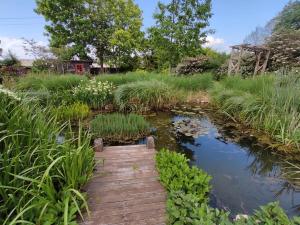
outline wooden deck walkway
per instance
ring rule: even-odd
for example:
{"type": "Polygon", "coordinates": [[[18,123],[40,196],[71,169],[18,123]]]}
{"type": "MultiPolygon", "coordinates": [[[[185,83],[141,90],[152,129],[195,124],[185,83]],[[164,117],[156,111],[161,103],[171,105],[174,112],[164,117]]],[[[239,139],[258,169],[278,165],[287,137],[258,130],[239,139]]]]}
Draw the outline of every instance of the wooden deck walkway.
{"type": "Polygon", "coordinates": [[[79,224],[84,225],[160,225],[165,224],[166,218],[165,206],[166,202],[166,193],[164,189],[161,185],[158,179],[158,174],[155,167],[155,149],[147,149],[146,145],[135,145],[131,146],[124,146],[106,147],[103,152],[96,152],[96,159],[102,161],[97,167],[94,176],[85,188],[88,194],[88,202],[91,213],[90,217],[86,216],[84,221],[79,224]]]}

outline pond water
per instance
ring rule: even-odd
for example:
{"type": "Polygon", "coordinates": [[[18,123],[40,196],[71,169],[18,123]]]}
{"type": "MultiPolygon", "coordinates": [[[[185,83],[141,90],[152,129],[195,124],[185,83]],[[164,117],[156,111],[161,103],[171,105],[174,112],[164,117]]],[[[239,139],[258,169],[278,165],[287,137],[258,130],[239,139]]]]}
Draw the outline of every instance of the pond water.
{"type": "Polygon", "coordinates": [[[248,138],[235,139],[231,129],[226,129],[207,113],[199,116],[184,116],[161,113],[154,117],[147,118],[157,130],[155,134],[156,138],[156,148],[159,149],[163,147],[185,153],[191,160],[191,164],[203,169],[213,177],[212,181],[211,204],[212,206],[228,210],[234,215],[239,214],[250,214],[261,205],[265,205],[274,201],[279,201],[281,205],[289,216],[299,215],[300,196],[300,192],[293,188],[288,179],[282,178],[282,171],[286,169],[283,165],[283,161],[282,157],[271,153],[269,149],[265,149],[266,146],[258,143],[253,135],[248,135],[248,138]],[[205,130],[201,136],[195,138],[191,137],[175,136],[172,130],[172,122],[192,117],[197,119],[205,130]]]}

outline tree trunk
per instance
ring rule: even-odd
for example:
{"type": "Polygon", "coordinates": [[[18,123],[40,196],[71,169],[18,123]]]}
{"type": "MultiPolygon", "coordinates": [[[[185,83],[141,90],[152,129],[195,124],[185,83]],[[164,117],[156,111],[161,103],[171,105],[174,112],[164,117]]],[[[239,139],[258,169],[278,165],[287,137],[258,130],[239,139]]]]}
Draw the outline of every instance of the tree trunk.
{"type": "Polygon", "coordinates": [[[97,48],[97,53],[101,68],[101,72],[103,75],[104,71],[104,56],[103,51],[100,47],[98,50],[97,48]]]}

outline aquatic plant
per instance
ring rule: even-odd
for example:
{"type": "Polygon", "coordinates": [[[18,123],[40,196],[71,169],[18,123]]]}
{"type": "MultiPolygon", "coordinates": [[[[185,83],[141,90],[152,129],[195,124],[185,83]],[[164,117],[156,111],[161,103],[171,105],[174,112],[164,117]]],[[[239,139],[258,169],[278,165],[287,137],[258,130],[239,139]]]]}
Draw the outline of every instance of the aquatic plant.
{"type": "Polygon", "coordinates": [[[196,167],[189,167],[187,158],[182,154],[170,151],[166,149],[161,149],[156,156],[156,165],[161,182],[168,192],[167,208],[168,224],[181,224],[194,225],[203,224],[212,225],[216,224],[231,225],[245,225],[286,224],[295,225],[300,223],[300,217],[295,217],[290,220],[281,207],[278,202],[272,203],[262,207],[251,216],[243,217],[232,220],[230,217],[230,213],[210,207],[208,203],[209,201],[210,181],[211,177],[206,173],[196,167]]]}
{"type": "Polygon", "coordinates": [[[229,77],[216,84],[210,92],[214,102],[224,111],[231,116],[239,119],[252,127],[267,131],[272,137],[288,146],[289,145],[297,149],[300,141],[300,103],[298,100],[300,97],[300,82],[298,78],[292,75],[280,77],[268,76],[264,76],[247,79],[243,79],[240,77],[229,77]]]}
{"type": "Polygon", "coordinates": [[[150,124],[145,120],[143,116],[138,115],[134,114],[122,115],[124,114],[113,113],[115,114],[104,114],[98,115],[92,120],[90,124],[91,132],[94,137],[100,137],[104,139],[104,141],[109,142],[113,141],[114,142],[119,142],[136,140],[144,137],[150,133],[150,124]]]}
{"type": "Polygon", "coordinates": [[[73,89],[73,95],[76,100],[86,104],[95,109],[98,109],[103,107],[110,102],[112,102],[113,97],[113,93],[112,93],[114,88],[112,84],[112,83],[105,81],[103,82],[93,79],[88,82],[83,82],[78,86],[73,89]]]}
{"type": "Polygon", "coordinates": [[[92,174],[94,166],[94,153],[90,146],[90,135],[81,131],[80,127],[78,133],[68,132],[65,133],[65,140],[61,143],[57,142],[57,137],[65,127],[58,126],[55,118],[51,117],[49,108],[42,109],[31,101],[20,101],[10,98],[6,95],[0,94],[0,163],[0,224],[6,225],[11,224],[76,224],[77,213],[81,214],[81,210],[87,207],[84,195],[80,192],[80,188],[85,184],[92,174]]]}
{"type": "Polygon", "coordinates": [[[90,112],[88,105],[81,103],[78,102],[70,105],[62,105],[58,107],[54,107],[52,111],[55,116],[60,120],[66,121],[71,120],[76,120],[83,119],[89,116],[90,112]]]}
{"type": "Polygon", "coordinates": [[[115,101],[120,110],[123,111],[146,112],[152,110],[160,110],[165,108],[169,108],[170,106],[174,105],[179,101],[178,97],[166,83],[154,80],[149,81],[142,81],[126,84],[119,86],[115,92],[114,97],[115,95],[115,101]]]}

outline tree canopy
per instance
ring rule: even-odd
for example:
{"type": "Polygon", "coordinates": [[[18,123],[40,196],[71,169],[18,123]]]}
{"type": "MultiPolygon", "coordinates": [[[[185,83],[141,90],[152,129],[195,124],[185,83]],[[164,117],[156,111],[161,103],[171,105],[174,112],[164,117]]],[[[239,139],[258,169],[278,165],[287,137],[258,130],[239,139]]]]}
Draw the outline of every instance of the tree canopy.
{"type": "Polygon", "coordinates": [[[36,0],[37,4],[36,12],[44,16],[49,23],[46,26],[46,31],[50,38],[50,43],[51,47],[59,48],[67,46],[73,50],[74,54],[83,59],[88,57],[93,53],[98,59],[103,69],[104,61],[120,67],[123,63],[127,63],[137,53],[144,35],[141,31],[142,21],[141,11],[139,7],[135,4],[133,0],[36,0]]]}
{"type": "Polygon", "coordinates": [[[173,0],[168,4],[158,3],[158,7],[157,12],[153,15],[156,22],[155,26],[151,27],[149,30],[149,40],[151,52],[158,63],[160,67],[174,66],[178,64],[183,57],[190,56],[196,56],[201,53],[202,46],[209,31],[204,29],[209,25],[209,19],[212,15],[211,10],[211,0],[173,0]]]}

